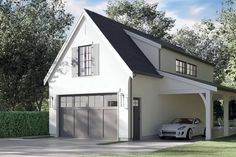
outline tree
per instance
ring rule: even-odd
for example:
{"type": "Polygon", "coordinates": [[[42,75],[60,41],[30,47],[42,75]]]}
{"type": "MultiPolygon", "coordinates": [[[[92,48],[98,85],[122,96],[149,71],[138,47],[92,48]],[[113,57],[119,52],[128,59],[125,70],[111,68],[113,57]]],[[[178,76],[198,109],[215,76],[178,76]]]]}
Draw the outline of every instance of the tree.
{"type": "Polygon", "coordinates": [[[226,78],[223,83],[224,85],[229,86],[236,88],[236,2],[233,0],[225,0],[223,4],[221,14],[219,20],[219,21],[223,27],[223,34],[225,38],[227,41],[228,46],[228,50],[230,53],[230,60],[228,64],[228,66],[225,70],[225,74],[226,74],[225,78],[226,78]]]}
{"type": "Polygon", "coordinates": [[[168,35],[168,31],[175,26],[174,25],[175,20],[169,17],[166,17],[164,11],[157,11],[158,3],[154,4],[149,4],[147,3],[143,0],[136,0],[132,1],[126,0],[109,0],[108,5],[106,10],[106,14],[112,19],[129,26],[137,29],[151,35],[162,38],[168,35]]]}
{"type": "Polygon", "coordinates": [[[188,27],[178,30],[176,34],[173,35],[172,42],[177,45],[185,49],[187,53],[197,56],[202,59],[215,64],[214,73],[214,81],[218,83],[222,83],[224,81],[225,77],[225,71],[224,71],[227,66],[230,56],[227,49],[227,43],[223,35],[222,34],[222,27],[220,26],[216,26],[213,22],[204,20],[206,21],[203,21],[199,24],[194,24],[196,25],[192,28],[188,28],[188,27]]]}
{"type": "Polygon", "coordinates": [[[46,97],[48,87],[43,85],[43,79],[52,63],[61,46],[66,34],[65,32],[72,23],[73,19],[72,15],[65,13],[63,0],[36,0],[24,1],[24,3],[16,3],[10,0],[5,0],[0,3],[0,60],[0,109],[9,110],[15,110],[18,108],[25,110],[36,110],[40,111],[43,101],[46,97]]]}

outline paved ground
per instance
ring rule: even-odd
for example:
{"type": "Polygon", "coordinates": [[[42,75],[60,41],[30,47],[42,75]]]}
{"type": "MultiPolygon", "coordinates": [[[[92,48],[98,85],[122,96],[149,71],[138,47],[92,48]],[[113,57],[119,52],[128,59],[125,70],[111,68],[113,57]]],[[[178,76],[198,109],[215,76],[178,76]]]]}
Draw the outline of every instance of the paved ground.
{"type": "Polygon", "coordinates": [[[84,140],[72,138],[41,138],[39,139],[0,139],[0,156],[9,157],[68,157],[77,157],[86,155],[113,154],[122,153],[145,152],[151,152],[159,150],[164,148],[171,147],[179,145],[188,144],[192,143],[197,140],[202,140],[198,138],[191,142],[183,140],[170,139],[162,140],[158,139],[145,141],[130,142],[126,142],[110,144],[103,144],[110,141],[84,140]]]}

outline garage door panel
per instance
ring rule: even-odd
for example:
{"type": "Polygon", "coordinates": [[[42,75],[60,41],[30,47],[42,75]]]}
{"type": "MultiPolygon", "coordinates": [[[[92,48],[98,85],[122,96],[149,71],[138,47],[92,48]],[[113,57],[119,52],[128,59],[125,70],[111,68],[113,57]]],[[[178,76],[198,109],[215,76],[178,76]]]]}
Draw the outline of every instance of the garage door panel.
{"type": "Polygon", "coordinates": [[[111,139],[116,139],[117,135],[117,111],[116,109],[112,110],[114,109],[110,109],[108,110],[104,110],[104,138],[111,139]]]}
{"type": "Polygon", "coordinates": [[[61,116],[60,123],[60,127],[61,133],[60,131],[61,136],[68,137],[73,137],[74,135],[74,128],[73,130],[74,122],[74,111],[69,109],[61,109],[61,116]]]}
{"type": "Polygon", "coordinates": [[[103,136],[103,111],[98,109],[93,109],[89,110],[89,137],[94,138],[102,138],[103,136]]]}
{"type": "Polygon", "coordinates": [[[75,110],[75,137],[82,138],[88,138],[88,110],[86,109],[82,109],[80,110],[75,110]]]}
{"type": "Polygon", "coordinates": [[[109,139],[117,139],[117,95],[113,94],[92,94],[90,95],[86,95],[64,96],[60,96],[60,136],[67,137],[87,138],[102,139],[102,138],[109,139]]]}

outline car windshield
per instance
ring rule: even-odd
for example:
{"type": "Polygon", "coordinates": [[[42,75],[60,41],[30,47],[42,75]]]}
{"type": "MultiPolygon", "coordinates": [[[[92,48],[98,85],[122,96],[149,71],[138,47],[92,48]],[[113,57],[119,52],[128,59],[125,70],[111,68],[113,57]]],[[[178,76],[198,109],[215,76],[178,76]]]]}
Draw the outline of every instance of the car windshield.
{"type": "Polygon", "coordinates": [[[170,123],[175,124],[193,124],[193,119],[191,118],[178,118],[176,119],[175,119],[170,123]]]}

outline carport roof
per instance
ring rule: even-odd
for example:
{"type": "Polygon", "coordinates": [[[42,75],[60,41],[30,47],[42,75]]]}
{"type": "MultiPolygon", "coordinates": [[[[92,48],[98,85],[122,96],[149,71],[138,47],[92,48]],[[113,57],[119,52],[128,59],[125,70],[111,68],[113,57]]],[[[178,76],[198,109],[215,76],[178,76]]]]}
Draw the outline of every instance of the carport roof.
{"type": "Polygon", "coordinates": [[[214,82],[213,82],[202,80],[195,78],[189,77],[174,73],[166,72],[165,70],[165,73],[170,73],[170,74],[182,77],[188,79],[199,82],[205,84],[212,86],[217,87],[218,91],[219,90],[230,92],[236,93],[236,89],[234,88],[227,87],[214,82]]]}

